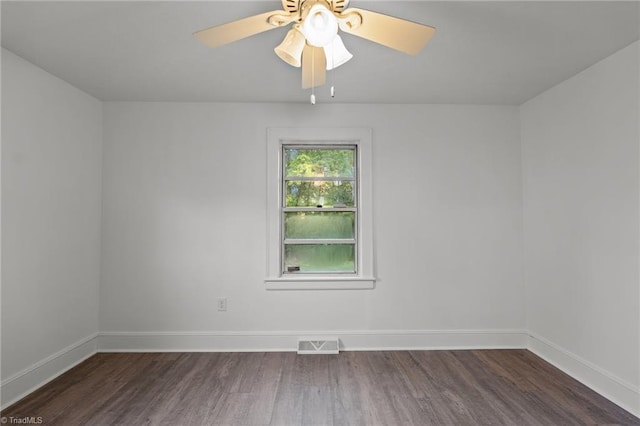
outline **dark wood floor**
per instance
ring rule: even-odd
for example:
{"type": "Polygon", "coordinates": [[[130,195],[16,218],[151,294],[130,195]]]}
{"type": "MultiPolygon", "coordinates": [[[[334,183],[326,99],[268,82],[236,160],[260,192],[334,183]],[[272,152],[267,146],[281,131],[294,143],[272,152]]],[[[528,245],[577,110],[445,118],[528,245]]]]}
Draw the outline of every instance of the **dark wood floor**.
{"type": "Polygon", "coordinates": [[[297,355],[293,353],[173,353],[97,354],[1,413],[6,417],[42,416],[45,424],[74,425],[349,425],[612,425],[640,425],[640,420],[587,388],[526,350],[479,350],[475,351],[423,351],[345,352],[335,355],[297,355]]]}

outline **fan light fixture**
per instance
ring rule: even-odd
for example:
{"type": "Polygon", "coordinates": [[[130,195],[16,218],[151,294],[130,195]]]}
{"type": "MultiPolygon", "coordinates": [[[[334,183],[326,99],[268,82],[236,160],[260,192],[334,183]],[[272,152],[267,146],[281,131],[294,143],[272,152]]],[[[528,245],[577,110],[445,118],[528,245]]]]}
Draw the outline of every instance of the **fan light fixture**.
{"type": "Polygon", "coordinates": [[[341,38],[338,34],[338,23],[334,14],[321,4],[315,4],[310,10],[302,25],[296,24],[287,34],[281,44],[274,49],[277,56],[290,65],[296,67],[300,67],[302,63],[301,58],[305,43],[317,47],[323,47],[326,58],[326,70],[331,70],[349,61],[353,56],[346,48],[341,38]]]}
{"type": "MultiPolygon", "coordinates": [[[[430,26],[363,9],[348,7],[351,0],[281,0],[282,9],[263,13],[201,30],[194,33],[194,37],[210,47],[217,47],[261,33],[293,24],[282,43],[274,49],[277,56],[290,65],[302,68],[302,88],[312,88],[326,83],[326,70],[331,70],[350,60],[353,56],[346,48],[339,35],[338,31],[362,38],[411,55],[417,54],[431,38],[436,30],[430,26]]],[[[316,101],[312,91],[312,104],[316,101]]],[[[333,85],[330,93],[334,96],[333,85]]]]}

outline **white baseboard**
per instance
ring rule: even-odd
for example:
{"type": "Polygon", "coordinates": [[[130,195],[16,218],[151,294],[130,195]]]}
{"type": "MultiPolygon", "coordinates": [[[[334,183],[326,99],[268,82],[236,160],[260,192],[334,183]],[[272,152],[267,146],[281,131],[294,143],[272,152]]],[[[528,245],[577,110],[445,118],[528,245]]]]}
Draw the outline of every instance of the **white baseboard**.
{"type": "Polygon", "coordinates": [[[329,336],[340,339],[340,350],[405,350],[414,349],[418,350],[451,349],[504,349],[527,348],[527,332],[522,330],[365,330],[306,331],[245,332],[99,332],[98,352],[178,352],[189,351],[232,352],[285,351],[295,351],[297,347],[297,339],[301,336],[329,336]]]}
{"type": "Polygon", "coordinates": [[[619,378],[607,371],[534,333],[529,333],[528,349],[535,354],[593,390],[634,415],[640,418],[640,388],[619,378]]]}
{"type": "Polygon", "coordinates": [[[32,365],[4,380],[0,383],[1,395],[1,409],[4,409],[26,396],[80,363],[96,353],[97,353],[97,340],[98,334],[96,333],[70,345],[42,360],[32,365]]]}

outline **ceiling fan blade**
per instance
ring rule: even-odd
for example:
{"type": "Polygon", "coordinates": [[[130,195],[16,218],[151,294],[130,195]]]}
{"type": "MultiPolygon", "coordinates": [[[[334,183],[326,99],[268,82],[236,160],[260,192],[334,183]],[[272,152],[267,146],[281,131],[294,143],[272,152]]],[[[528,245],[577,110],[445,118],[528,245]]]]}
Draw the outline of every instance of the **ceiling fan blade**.
{"type": "Polygon", "coordinates": [[[306,44],[302,53],[302,88],[304,89],[324,85],[326,78],[326,57],[323,48],[311,46],[306,44]]]}
{"type": "Polygon", "coordinates": [[[343,31],[366,39],[405,53],[415,55],[425,46],[435,32],[435,28],[433,27],[398,18],[366,10],[355,8],[350,8],[337,15],[340,28],[343,31]]]}
{"type": "Polygon", "coordinates": [[[280,10],[278,11],[273,11],[245,18],[209,28],[195,32],[193,36],[206,45],[213,48],[226,44],[257,34],[286,25],[296,19],[296,15],[280,10]]]}

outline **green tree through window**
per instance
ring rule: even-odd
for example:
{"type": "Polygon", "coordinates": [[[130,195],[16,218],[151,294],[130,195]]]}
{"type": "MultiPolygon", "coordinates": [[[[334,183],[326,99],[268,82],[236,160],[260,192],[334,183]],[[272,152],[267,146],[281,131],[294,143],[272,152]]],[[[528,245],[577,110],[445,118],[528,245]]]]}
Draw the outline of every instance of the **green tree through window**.
{"type": "Polygon", "coordinates": [[[321,273],[325,272],[346,273],[356,273],[357,214],[356,147],[343,145],[337,146],[305,146],[283,145],[283,204],[282,209],[283,237],[283,273],[321,273]]]}

